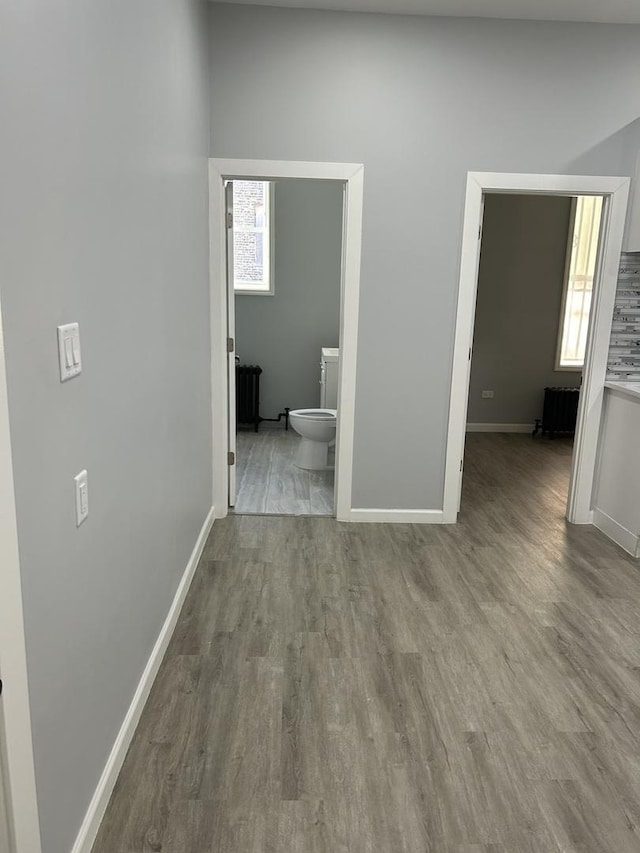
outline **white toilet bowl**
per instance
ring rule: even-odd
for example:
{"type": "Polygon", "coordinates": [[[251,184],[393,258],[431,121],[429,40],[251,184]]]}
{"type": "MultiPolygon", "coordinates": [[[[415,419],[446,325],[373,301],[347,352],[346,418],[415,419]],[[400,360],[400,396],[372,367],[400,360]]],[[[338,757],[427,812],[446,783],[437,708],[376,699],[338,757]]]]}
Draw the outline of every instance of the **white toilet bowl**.
{"type": "Polygon", "coordinates": [[[292,427],[301,437],[295,464],[300,468],[312,470],[322,470],[327,468],[328,447],[335,441],[337,420],[337,409],[302,409],[292,410],[289,414],[289,420],[292,427]]]}

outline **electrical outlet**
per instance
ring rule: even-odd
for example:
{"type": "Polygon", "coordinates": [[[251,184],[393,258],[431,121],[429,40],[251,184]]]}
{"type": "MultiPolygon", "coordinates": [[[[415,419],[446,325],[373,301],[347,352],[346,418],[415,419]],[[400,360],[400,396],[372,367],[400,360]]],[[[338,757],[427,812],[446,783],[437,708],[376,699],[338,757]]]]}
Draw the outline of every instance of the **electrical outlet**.
{"type": "Polygon", "coordinates": [[[494,391],[492,390],[483,390],[481,393],[481,398],[484,399],[493,399],[494,397],[494,391]]]}
{"type": "Polygon", "coordinates": [[[86,470],[84,470],[74,477],[75,485],[76,515],[76,523],[79,527],[87,517],[89,512],[88,499],[88,475],[86,470]]]}

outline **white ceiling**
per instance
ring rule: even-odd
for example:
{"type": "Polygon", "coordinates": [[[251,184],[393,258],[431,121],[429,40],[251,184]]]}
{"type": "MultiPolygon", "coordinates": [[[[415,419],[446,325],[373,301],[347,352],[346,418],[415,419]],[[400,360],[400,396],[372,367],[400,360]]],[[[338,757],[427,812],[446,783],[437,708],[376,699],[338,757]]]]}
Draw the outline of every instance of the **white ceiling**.
{"type": "Polygon", "coordinates": [[[529,20],[572,21],[608,23],[640,24],[640,0],[221,0],[226,3],[328,10],[398,14],[496,18],[529,20]]]}

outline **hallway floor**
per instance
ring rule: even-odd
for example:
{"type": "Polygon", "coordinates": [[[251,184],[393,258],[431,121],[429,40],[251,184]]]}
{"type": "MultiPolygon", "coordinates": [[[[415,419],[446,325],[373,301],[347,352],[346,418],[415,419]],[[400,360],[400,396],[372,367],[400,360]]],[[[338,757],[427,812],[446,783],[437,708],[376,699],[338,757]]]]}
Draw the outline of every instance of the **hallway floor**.
{"type": "Polygon", "coordinates": [[[230,517],[215,524],[180,620],[128,755],[93,853],[558,853],[638,853],[640,849],[640,566],[594,529],[569,527],[563,519],[571,451],[570,443],[518,435],[471,435],[468,442],[461,520],[457,526],[342,524],[327,518],[230,517]]]}

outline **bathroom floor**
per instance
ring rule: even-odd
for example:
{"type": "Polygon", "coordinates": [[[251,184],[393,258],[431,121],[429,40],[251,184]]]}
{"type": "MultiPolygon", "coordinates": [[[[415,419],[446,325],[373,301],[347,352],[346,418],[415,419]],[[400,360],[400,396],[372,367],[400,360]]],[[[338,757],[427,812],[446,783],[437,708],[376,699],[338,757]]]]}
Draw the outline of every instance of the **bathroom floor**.
{"type": "Polygon", "coordinates": [[[258,433],[243,430],[238,432],[236,449],[237,471],[236,503],[233,511],[237,514],[247,513],[297,515],[315,515],[332,516],[334,501],[334,471],[306,471],[295,466],[294,462],[300,436],[291,429],[287,430],[261,426],[258,433]]]}

